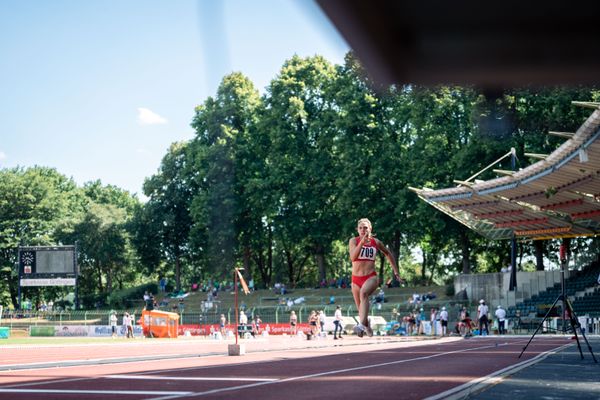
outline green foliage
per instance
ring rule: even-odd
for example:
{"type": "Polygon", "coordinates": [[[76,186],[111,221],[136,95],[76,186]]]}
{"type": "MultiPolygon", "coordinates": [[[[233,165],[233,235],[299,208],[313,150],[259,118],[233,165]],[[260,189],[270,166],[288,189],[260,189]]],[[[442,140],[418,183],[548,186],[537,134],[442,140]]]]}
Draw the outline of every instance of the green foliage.
{"type": "Polygon", "coordinates": [[[158,285],[154,282],[130,288],[114,291],[108,294],[106,300],[106,304],[109,308],[116,309],[131,309],[133,308],[141,310],[144,306],[143,297],[145,292],[154,294],[158,293],[158,285]]]}
{"type": "MultiPolygon", "coordinates": [[[[488,94],[471,87],[442,86],[426,87],[412,85],[375,88],[357,59],[350,52],[342,65],[333,65],[320,56],[303,58],[295,56],[287,60],[261,96],[249,79],[237,71],[224,77],[216,93],[197,106],[191,124],[196,133],[192,141],[172,144],[163,158],[159,170],[144,182],[145,204],[124,190],[93,180],[79,189],[74,182],[50,168],[0,169],[0,301],[16,303],[15,249],[19,245],[79,244],[80,293],[86,308],[103,302],[115,307],[128,307],[129,300],[142,297],[146,283],[167,275],[177,289],[208,279],[229,279],[233,267],[243,267],[246,278],[253,278],[257,286],[269,287],[276,280],[291,285],[314,286],[318,281],[351,274],[347,245],[359,218],[370,217],[378,238],[388,245],[399,261],[402,276],[411,283],[448,283],[458,273],[495,272],[509,263],[509,243],[487,241],[418,199],[407,187],[443,188],[470,177],[514,147],[518,155],[518,168],[529,164],[523,153],[549,153],[560,144],[560,139],[546,135],[547,130],[574,131],[586,118],[590,110],[572,107],[571,100],[599,100],[600,91],[592,88],[517,88],[488,94]],[[419,249],[420,261],[415,261],[414,250],[419,249]]],[[[554,261],[557,243],[549,242],[535,253],[530,243],[519,243],[519,259],[526,270],[532,257],[554,261]]],[[[572,248],[579,260],[590,260],[598,254],[597,240],[574,240],[572,248]]],[[[63,293],[54,288],[28,289],[27,296],[35,300],[57,298],[63,293]]],[[[494,177],[491,169],[477,178],[488,179],[494,177]]],[[[511,169],[506,160],[496,168],[511,169]]],[[[551,197],[556,189],[548,187],[545,193],[551,197]]]]}

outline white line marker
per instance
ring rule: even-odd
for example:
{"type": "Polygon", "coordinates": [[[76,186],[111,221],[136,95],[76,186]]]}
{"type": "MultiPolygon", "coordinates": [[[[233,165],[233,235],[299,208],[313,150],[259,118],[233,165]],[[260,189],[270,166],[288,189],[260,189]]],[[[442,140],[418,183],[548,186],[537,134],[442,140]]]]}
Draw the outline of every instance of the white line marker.
{"type": "MultiPolygon", "coordinates": [[[[348,372],[377,368],[385,366],[394,365],[421,360],[436,358],[448,355],[466,352],[468,351],[479,350],[498,347],[495,345],[488,345],[436,354],[408,359],[394,361],[356,367],[330,371],[319,373],[282,379],[269,382],[262,382],[225,388],[215,389],[202,392],[197,392],[193,393],[193,396],[201,396],[249,388],[273,384],[283,383],[288,382],[312,378],[348,372]]],[[[151,399],[155,400],[159,399],[151,399]]]]}
{"type": "Polygon", "coordinates": [[[152,391],[120,390],[79,390],[57,389],[0,389],[0,393],[28,393],[35,394],[42,393],[46,394],[50,393],[57,394],[106,394],[129,395],[167,395],[184,396],[193,394],[193,392],[173,391],[152,391]]]}
{"type": "Polygon", "coordinates": [[[105,375],[101,378],[121,379],[128,380],[158,380],[181,381],[235,381],[237,382],[242,381],[267,382],[276,381],[279,379],[273,378],[253,378],[231,377],[224,378],[220,377],[173,377],[169,376],[147,375],[105,375]]]}

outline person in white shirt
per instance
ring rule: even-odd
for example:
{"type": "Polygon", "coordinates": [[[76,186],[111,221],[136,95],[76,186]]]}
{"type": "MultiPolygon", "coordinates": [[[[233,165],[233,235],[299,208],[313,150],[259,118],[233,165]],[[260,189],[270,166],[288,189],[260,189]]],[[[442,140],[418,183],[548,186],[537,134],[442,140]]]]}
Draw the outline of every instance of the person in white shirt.
{"type": "Polygon", "coordinates": [[[336,308],[334,315],[334,326],[335,324],[334,333],[334,339],[338,339],[336,335],[339,328],[339,339],[343,339],[342,338],[342,314],[341,307],[338,305],[336,308]]]}
{"type": "Polygon", "coordinates": [[[109,320],[109,324],[110,324],[112,332],[112,336],[113,338],[116,337],[117,316],[115,311],[113,311],[110,316],[109,320]]]}
{"type": "Polygon", "coordinates": [[[448,313],[446,309],[446,307],[442,307],[440,313],[439,312],[439,317],[442,329],[442,336],[446,336],[447,332],[448,318],[448,313]]]}
{"type": "Polygon", "coordinates": [[[130,324],[130,317],[128,313],[126,312],[125,312],[122,319],[122,323],[123,329],[125,333],[127,338],[129,338],[128,332],[128,328],[130,324]]]}
{"type": "Polygon", "coordinates": [[[482,298],[478,307],[479,334],[480,336],[482,335],[486,335],[489,333],[488,324],[488,317],[487,317],[489,310],[488,306],[486,305],[484,300],[482,298]]]}
{"type": "Polygon", "coordinates": [[[506,333],[505,325],[506,317],[506,312],[502,307],[501,305],[498,305],[496,310],[495,315],[498,321],[498,324],[499,334],[502,335],[506,333]]]}
{"type": "Polygon", "coordinates": [[[318,317],[320,329],[319,330],[320,333],[325,332],[324,327],[326,321],[326,317],[324,311],[322,310],[321,309],[318,313],[318,317]]]}

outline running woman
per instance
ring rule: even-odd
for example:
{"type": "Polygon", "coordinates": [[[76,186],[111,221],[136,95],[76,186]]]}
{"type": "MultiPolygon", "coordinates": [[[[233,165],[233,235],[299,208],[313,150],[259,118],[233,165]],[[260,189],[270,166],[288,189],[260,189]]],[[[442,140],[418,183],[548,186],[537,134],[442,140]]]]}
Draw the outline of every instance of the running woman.
{"type": "Polygon", "coordinates": [[[352,264],[352,294],[359,313],[359,324],[353,329],[360,338],[366,333],[369,337],[373,335],[373,331],[369,325],[368,317],[369,311],[369,298],[379,285],[379,282],[375,268],[375,262],[378,249],[385,255],[392,267],[395,277],[401,282],[397,265],[394,255],[390,251],[383,243],[372,235],[372,224],[367,218],[363,218],[358,221],[357,228],[358,236],[349,240],[349,253],[352,264]]]}

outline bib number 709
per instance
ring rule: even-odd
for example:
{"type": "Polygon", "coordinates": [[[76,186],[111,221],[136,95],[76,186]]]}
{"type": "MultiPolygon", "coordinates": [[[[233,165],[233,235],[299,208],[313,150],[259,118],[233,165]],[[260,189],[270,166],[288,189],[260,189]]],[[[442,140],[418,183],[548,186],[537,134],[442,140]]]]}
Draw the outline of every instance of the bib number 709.
{"type": "Polygon", "coordinates": [[[373,247],[362,247],[360,253],[360,258],[373,260],[375,255],[375,248],[373,247]]]}

